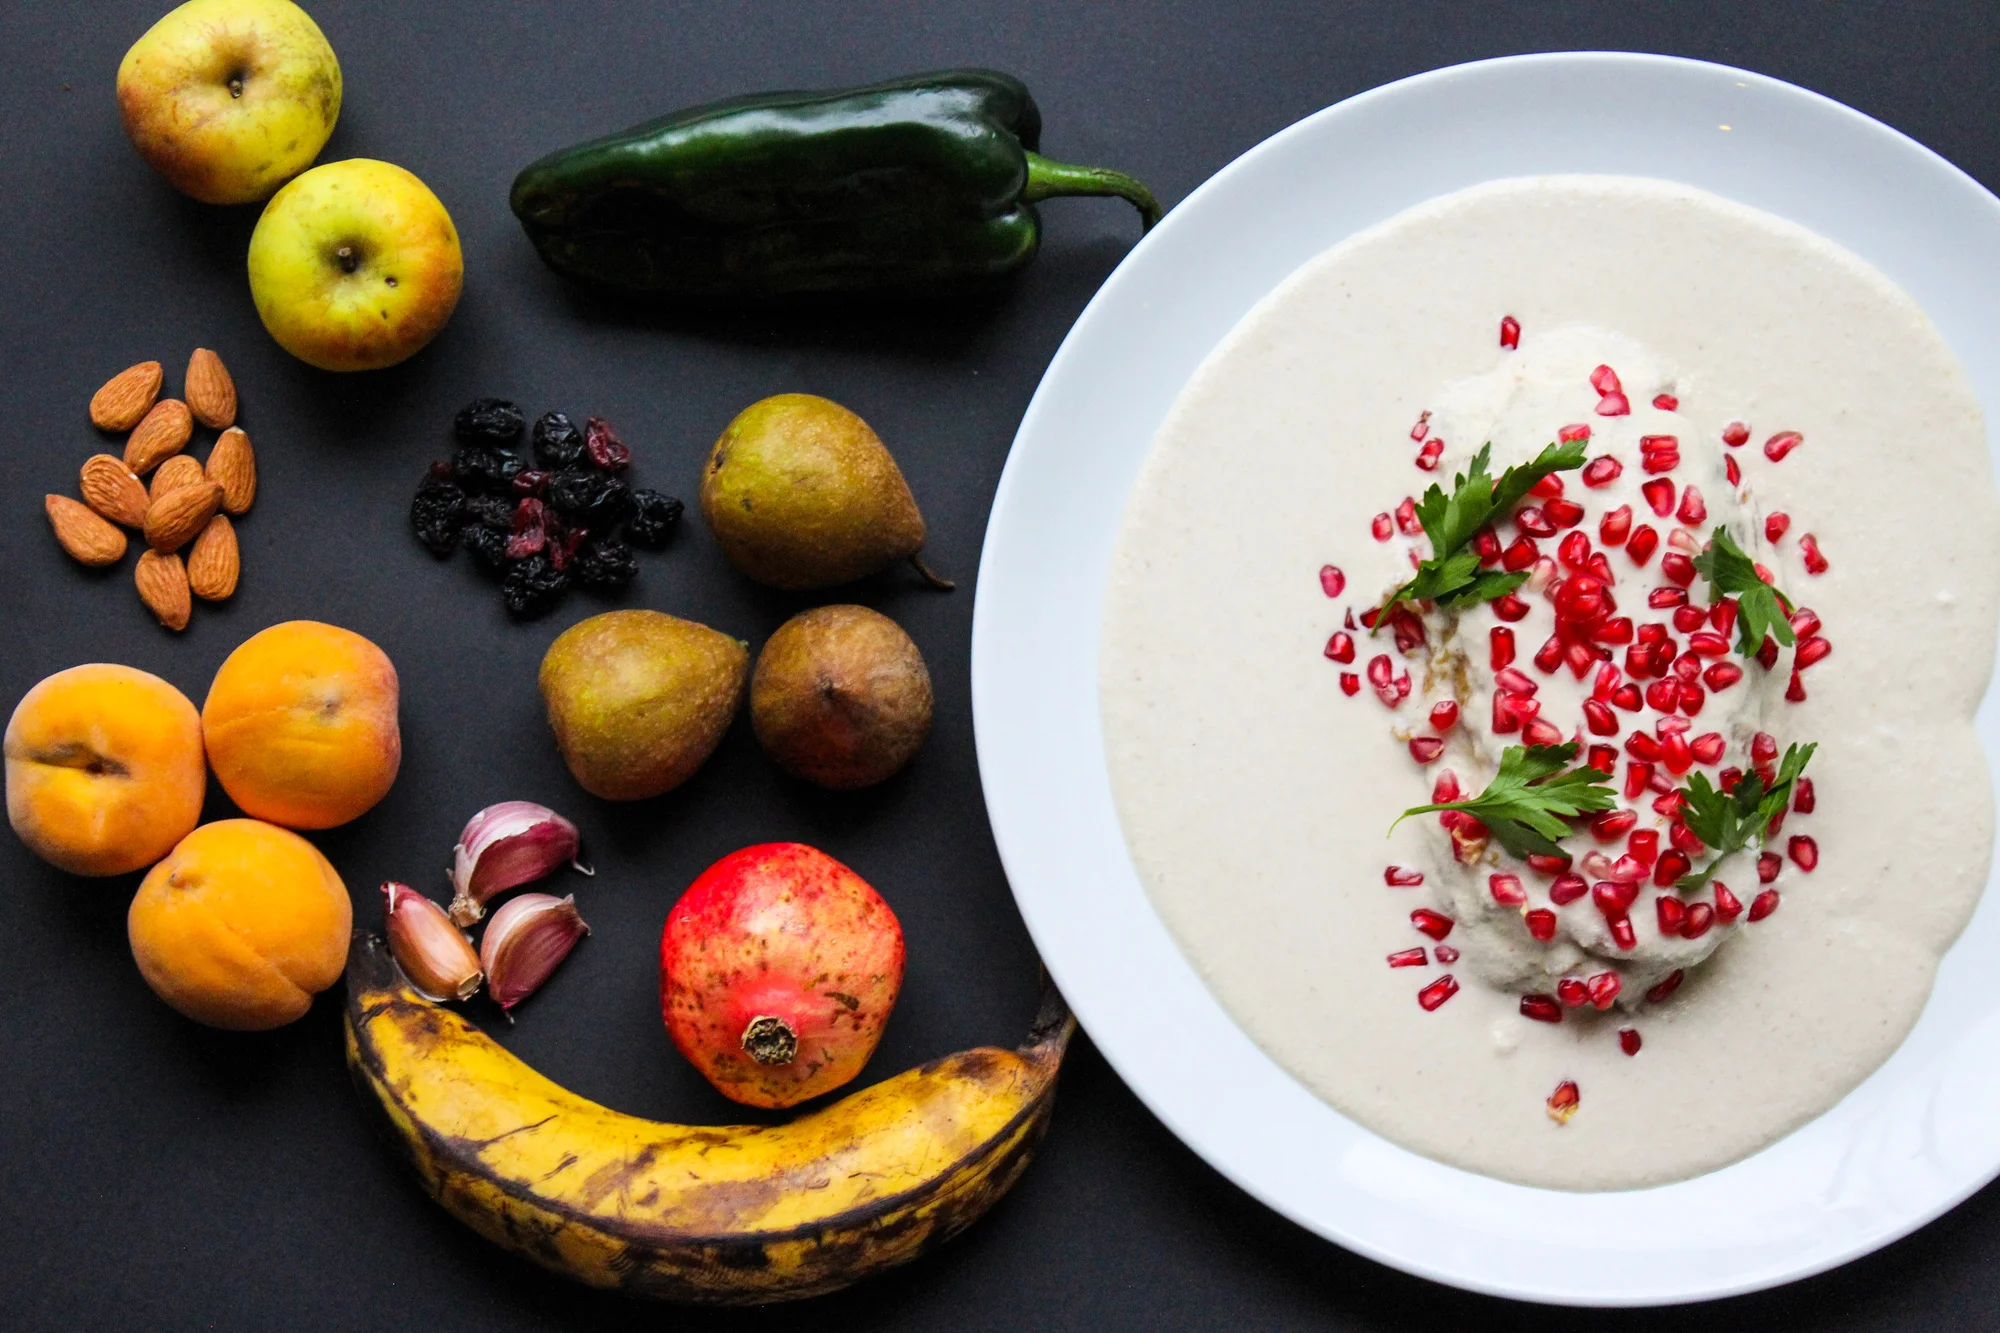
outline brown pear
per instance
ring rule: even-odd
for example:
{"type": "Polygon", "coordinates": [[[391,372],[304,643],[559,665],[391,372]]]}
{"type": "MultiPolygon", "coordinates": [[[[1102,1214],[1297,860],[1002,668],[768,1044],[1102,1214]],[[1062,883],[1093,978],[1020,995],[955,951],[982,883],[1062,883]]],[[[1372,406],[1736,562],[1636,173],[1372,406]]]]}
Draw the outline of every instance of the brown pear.
{"type": "Polygon", "coordinates": [[[932,720],[933,694],[929,674],[917,646],[893,620],[863,606],[837,605],[806,611],[786,622],[770,637],[758,659],[750,686],[752,725],[760,743],[781,769],[808,781],[834,789],[856,789],[879,783],[901,769],[924,742],[932,720]]]}
{"type": "Polygon", "coordinates": [[[910,560],[933,585],[949,588],[916,559],[926,538],[926,527],[905,479],[881,439],[858,415],[831,400],[808,394],[782,394],[752,404],[731,421],[714,446],[704,469],[700,497],[705,518],[726,556],[751,579],[786,591],[831,587],[870,575],[900,560],[910,560]]]}

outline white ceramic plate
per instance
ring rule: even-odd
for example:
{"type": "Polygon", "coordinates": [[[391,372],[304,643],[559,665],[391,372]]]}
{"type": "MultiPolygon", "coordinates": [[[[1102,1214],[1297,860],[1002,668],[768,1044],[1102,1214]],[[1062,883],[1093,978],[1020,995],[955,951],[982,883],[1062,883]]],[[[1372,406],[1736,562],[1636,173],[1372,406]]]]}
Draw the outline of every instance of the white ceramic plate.
{"type": "MultiPolygon", "coordinates": [[[[2000,413],[2000,200],[1926,148],[1849,108],[1784,83],[1725,67],[1645,55],[1582,53],[1511,58],[1438,70],[1357,96],[1302,121],[1246,153],[1179,205],[1108,279],[1059,350],[1026,414],[997,493],[983,552],[974,622],[972,681],[981,775],[999,849],[1029,931],[1095,1043],[1151,1110],[1200,1155],[1258,1199],[1319,1235],[1408,1272],[1495,1295],[1574,1304],[1633,1305],[1690,1301],[1767,1287],[1829,1268],[1913,1231],[2000,1174],[2000,895],[1989,893],[1943,966],[1924,1016],[1893,1058],[1831,1111],[1754,1157],[1692,1181],[1643,1191],[1577,1195],[1511,1185],[1438,1164],[1376,1137],[1322,1103],[1250,1042],[1202,984],[1146,898],[1119,830],[1106,768],[1097,695],[1097,652],[1107,568],[1127,495],[1158,425],[1198,364],[1248,310],[1298,265],[1354,232],[1430,197],[1494,178],[1561,172],[1611,172],[1679,180],[1796,221],[1855,251],[1912,292],[1958,352],[1993,422],[2000,413]]],[[[1990,694],[1978,720],[1989,755],[2000,752],[2000,706],[1990,694]]]]}

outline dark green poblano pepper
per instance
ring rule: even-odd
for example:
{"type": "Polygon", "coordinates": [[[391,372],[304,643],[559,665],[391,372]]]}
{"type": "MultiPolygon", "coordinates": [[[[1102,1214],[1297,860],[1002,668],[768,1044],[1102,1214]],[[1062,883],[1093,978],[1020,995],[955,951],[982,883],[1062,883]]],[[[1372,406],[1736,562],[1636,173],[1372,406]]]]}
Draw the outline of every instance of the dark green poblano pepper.
{"type": "Polygon", "coordinates": [[[592,287],[643,297],[762,298],[818,293],[930,296],[976,289],[1020,268],[1035,255],[1040,237],[1035,201],[1065,195],[1116,195],[1134,203],[1149,228],[1162,212],[1141,182],[1115,171],[1053,162],[1038,155],[1040,113],[1023,83],[997,71],[966,69],[918,75],[845,91],[769,93],[695,107],[545,157],[521,171],[512,188],[510,205],[543,258],[557,272],[592,287]]]}

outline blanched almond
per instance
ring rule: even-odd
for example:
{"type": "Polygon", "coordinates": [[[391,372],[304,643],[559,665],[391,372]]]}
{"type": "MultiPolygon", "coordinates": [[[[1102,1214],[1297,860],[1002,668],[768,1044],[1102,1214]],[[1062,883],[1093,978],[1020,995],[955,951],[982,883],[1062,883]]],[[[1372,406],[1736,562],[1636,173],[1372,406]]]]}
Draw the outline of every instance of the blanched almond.
{"type": "Polygon", "coordinates": [[[183,453],[169,458],[155,470],[150,484],[149,503],[157,501],[165,495],[184,486],[195,484],[205,479],[202,466],[199,461],[187,454],[183,453]]]}
{"type": "Polygon", "coordinates": [[[163,553],[176,551],[196,537],[220,508],[223,489],[214,483],[202,481],[169,492],[150,504],[144,523],[144,535],[149,545],[163,553]]]}
{"type": "Polygon", "coordinates": [[[57,540],[66,552],[85,565],[100,567],[112,564],[122,558],[127,546],[125,533],[83,504],[67,497],[51,494],[45,497],[45,510],[57,540]]]}
{"type": "Polygon", "coordinates": [[[141,599],[164,627],[177,631],[184,629],[189,622],[192,610],[188,578],[180,556],[148,550],[141,553],[135,569],[135,583],[141,599]]]}
{"type": "Polygon", "coordinates": [[[211,451],[206,467],[207,478],[221,485],[224,491],[223,508],[228,514],[240,516],[250,508],[254,500],[257,487],[256,463],[250,437],[241,429],[232,427],[221,434],[211,451]]]}
{"type": "Polygon", "coordinates": [[[92,396],[89,414],[94,426],[103,431],[127,431],[136,426],[153,406],[162,384],[163,372],[160,362],[148,361],[130,367],[107,382],[92,396]]]}
{"type": "Polygon", "coordinates": [[[80,491],[85,502],[102,517],[135,529],[141,527],[150,501],[146,488],[125,466],[120,458],[107,454],[98,454],[85,461],[80,472],[80,491]]]}
{"type": "Polygon", "coordinates": [[[124,451],[125,466],[136,475],[144,476],[167,458],[179,453],[191,439],[193,424],[190,410],[184,402],[174,399],[164,399],[155,404],[129,436],[124,451]]]}
{"type": "Polygon", "coordinates": [[[205,348],[197,348],[190,359],[185,378],[185,398],[194,418],[207,427],[214,429],[226,428],[233,424],[237,413],[237,393],[231,377],[217,353],[205,348]]]}
{"type": "Polygon", "coordinates": [[[194,595],[210,601],[226,600],[235,591],[240,573],[240,552],[230,519],[219,512],[211,518],[189,552],[186,561],[187,580],[194,595]]]}

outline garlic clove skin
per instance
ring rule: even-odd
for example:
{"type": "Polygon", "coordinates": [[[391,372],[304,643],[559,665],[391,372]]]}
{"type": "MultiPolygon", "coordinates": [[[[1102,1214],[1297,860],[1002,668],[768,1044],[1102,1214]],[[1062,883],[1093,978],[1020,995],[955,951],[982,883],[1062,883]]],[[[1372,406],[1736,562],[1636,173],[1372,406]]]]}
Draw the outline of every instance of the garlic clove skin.
{"type": "Polygon", "coordinates": [[[484,904],[497,894],[547,876],[567,862],[586,875],[592,872],[576,860],[581,840],[576,826],[546,807],[527,801],[506,801],[481,810],[467,823],[455,848],[449,875],[455,891],[449,917],[460,926],[470,926],[484,916],[484,904]]]}
{"type": "Polygon", "coordinates": [[[589,929],[575,908],[573,898],[534,893],[518,896],[497,910],[485,929],[479,959],[487,974],[489,995],[507,1011],[540,987],[589,929]]]}
{"type": "Polygon", "coordinates": [[[436,903],[397,881],[383,883],[387,932],[392,954],[413,987],[434,1001],[469,999],[478,990],[483,978],[481,962],[467,939],[436,903]]]}

